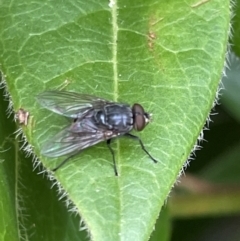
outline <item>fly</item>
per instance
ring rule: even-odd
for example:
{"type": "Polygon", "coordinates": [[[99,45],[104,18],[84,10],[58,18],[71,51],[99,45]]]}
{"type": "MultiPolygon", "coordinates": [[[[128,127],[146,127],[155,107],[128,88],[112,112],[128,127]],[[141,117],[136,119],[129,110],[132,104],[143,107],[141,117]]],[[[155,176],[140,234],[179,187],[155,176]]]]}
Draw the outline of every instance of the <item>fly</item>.
{"type": "Polygon", "coordinates": [[[138,141],[142,149],[150,158],[153,162],[157,163],[157,160],[153,158],[144,146],[144,145],[140,138],[130,133],[131,130],[142,131],[150,121],[150,114],[144,111],[143,107],[139,104],[135,104],[131,107],[130,105],[121,103],[114,102],[90,95],[64,91],[49,91],[39,94],[37,97],[38,102],[44,107],[56,113],[64,116],[72,120],[72,124],[66,127],[46,143],[42,146],[41,153],[46,156],[55,158],[62,156],[67,156],[67,158],[51,171],[56,171],[72,157],[79,153],[82,150],[105,140],[112,155],[114,171],[115,175],[118,176],[114,152],[110,144],[113,138],[124,136],[138,141]]]}

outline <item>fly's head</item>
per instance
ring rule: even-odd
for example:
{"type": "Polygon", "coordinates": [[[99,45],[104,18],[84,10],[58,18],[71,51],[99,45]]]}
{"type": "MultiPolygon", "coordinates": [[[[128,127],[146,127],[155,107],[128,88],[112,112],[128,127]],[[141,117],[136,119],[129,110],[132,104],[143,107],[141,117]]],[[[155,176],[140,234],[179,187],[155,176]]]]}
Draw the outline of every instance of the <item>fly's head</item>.
{"type": "Polygon", "coordinates": [[[144,109],[141,105],[136,103],[136,104],[133,105],[132,109],[134,122],[133,126],[136,131],[142,131],[145,127],[151,120],[151,114],[144,111],[144,109]]]}

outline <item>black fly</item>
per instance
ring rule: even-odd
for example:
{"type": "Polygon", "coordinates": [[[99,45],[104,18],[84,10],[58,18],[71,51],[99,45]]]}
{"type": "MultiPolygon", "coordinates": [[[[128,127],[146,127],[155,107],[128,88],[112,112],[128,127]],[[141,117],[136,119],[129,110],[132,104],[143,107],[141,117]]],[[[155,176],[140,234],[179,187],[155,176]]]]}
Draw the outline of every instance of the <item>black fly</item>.
{"type": "Polygon", "coordinates": [[[82,150],[103,141],[106,141],[108,147],[112,154],[115,175],[118,176],[114,153],[110,145],[112,139],[121,136],[125,136],[137,140],[140,144],[144,152],[156,163],[157,162],[149,153],[145,148],[140,138],[129,133],[133,128],[137,131],[142,131],[149,122],[150,118],[150,114],[144,111],[143,107],[139,104],[135,104],[131,107],[127,104],[108,101],[104,99],[90,95],[80,94],[74,92],[60,91],[49,91],[41,93],[37,97],[39,103],[44,107],[56,113],[67,117],[73,120],[72,123],[57,134],[42,147],[41,153],[46,156],[50,157],[69,156],[52,171],[55,171],[68,160],[82,150]]]}

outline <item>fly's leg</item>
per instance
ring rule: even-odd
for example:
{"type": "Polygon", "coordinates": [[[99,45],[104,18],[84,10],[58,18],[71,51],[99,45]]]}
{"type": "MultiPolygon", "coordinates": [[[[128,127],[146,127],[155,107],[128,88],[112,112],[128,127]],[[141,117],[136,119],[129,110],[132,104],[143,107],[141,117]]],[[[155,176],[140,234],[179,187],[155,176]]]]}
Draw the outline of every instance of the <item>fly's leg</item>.
{"type": "Polygon", "coordinates": [[[130,133],[126,133],[124,136],[128,137],[135,140],[139,141],[140,144],[142,149],[151,159],[154,163],[157,163],[158,161],[150,155],[150,154],[146,149],[143,143],[139,137],[131,134],[130,133]]]}
{"type": "Polygon", "coordinates": [[[111,139],[108,139],[107,141],[107,145],[111,153],[113,158],[113,162],[114,172],[117,177],[118,175],[116,164],[115,157],[113,149],[112,150],[110,143],[111,145],[111,139]]]}
{"type": "Polygon", "coordinates": [[[77,154],[73,154],[75,155],[72,155],[68,157],[64,160],[57,166],[53,169],[51,170],[54,172],[55,172],[61,167],[70,159],[77,154]]]}

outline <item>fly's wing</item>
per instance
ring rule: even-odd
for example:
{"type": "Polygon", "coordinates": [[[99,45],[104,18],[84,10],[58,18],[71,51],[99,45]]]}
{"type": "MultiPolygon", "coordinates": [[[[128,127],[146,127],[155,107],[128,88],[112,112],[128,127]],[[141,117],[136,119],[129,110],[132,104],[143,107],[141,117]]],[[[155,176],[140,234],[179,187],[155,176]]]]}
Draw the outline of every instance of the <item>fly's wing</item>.
{"type": "Polygon", "coordinates": [[[37,97],[38,102],[44,107],[58,114],[64,115],[64,116],[76,119],[77,118],[81,119],[82,118],[90,111],[96,109],[102,109],[106,103],[114,103],[91,95],[81,94],[73,92],[61,91],[48,91],[40,94],[37,97]]]}
{"type": "Polygon", "coordinates": [[[107,139],[110,139],[117,136],[117,133],[109,135],[110,131],[102,129],[97,129],[95,125],[87,120],[84,119],[83,122],[74,122],[71,126],[64,129],[55,136],[45,144],[42,148],[41,152],[44,156],[51,157],[56,157],[75,154],[84,149],[107,139]]]}

